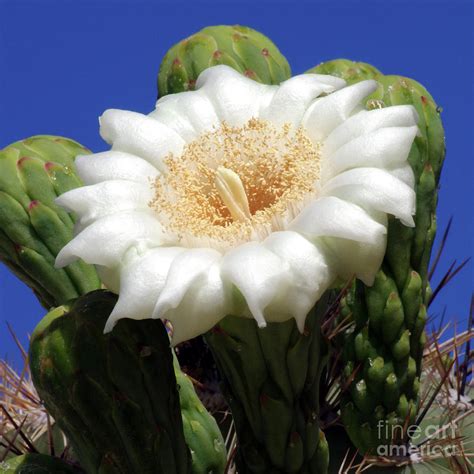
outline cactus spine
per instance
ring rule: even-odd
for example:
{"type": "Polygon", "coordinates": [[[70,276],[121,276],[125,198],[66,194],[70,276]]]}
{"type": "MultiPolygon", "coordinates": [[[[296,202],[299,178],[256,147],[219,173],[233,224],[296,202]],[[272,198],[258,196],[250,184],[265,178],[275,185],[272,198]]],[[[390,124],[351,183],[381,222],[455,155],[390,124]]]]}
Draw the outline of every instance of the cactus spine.
{"type": "Polygon", "coordinates": [[[53,203],[56,197],[66,191],[82,185],[74,170],[74,158],[79,154],[86,154],[90,152],[76,142],[65,138],[52,136],[36,136],[12,144],[0,151],[0,261],[4,262],[18,277],[31,287],[45,308],[59,305],[70,299],[101,287],[95,268],[82,262],[76,262],[61,270],[54,269],[54,260],[60,249],[72,238],[74,221],[72,217],[53,203]]]}
{"type": "Polygon", "coordinates": [[[444,133],[438,108],[429,93],[416,81],[399,76],[385,76],[370,65],[344,60],[337,60],[323,63],[308,71],[339,76],[352,83],[371,78],[379,81],[379,89],[367,100],[367,108],[406,104],[414,105],[419,115],[420,135],[416,138],[409,155],[409,162],[415,174],[417,204],[414,229],[406,227],[394,219],[389,221],[387,248],[385,259],[372,287],[366,287],[357,280],[341,303],[341,317],[352,317],[354,324],[340,339],[346,380],[355,372],[355,377],[345,395],[342,405],[342,417],[347,431],[353,443],[363,452],[373,451],[379,445],[403,440],[391,440],[395,427],[414,424],[417,415],[422,355],[425,338],[426,308],[429,302],[428,265],[436,229],[436,216],[437,190],[441,169],[445,154],[444,133]],[[378,430],[379,422],[388,429],[378,430]]]}
{"type": "Polygon", "coordinates": [[[248,27],[221,25],[208,27],[181,41],[170,49],[165,56],[161,64],[158,77],[158,86],[160,98],[165,95],[194,89],[196,80],[200,73],[207,68],[220,64],[225,64],[259,82],[269,84],[277,84],[291,77],[290,65],[271,40],[262,34],[248,27]]]}

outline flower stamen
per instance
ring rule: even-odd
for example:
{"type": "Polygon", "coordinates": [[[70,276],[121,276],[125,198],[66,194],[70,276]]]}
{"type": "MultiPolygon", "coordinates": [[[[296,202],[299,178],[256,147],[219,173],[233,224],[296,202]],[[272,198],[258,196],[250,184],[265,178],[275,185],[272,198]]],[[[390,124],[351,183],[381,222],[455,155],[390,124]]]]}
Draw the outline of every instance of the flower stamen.
{"type": "Polygon", "coordinates": [[[153,182],[154,197],[148,205],[159,214],[159,221],[187,247],[206,246],[221,249],[229,248],[246,241],[263,239],[272,232],[283,229],[286,223],[296,216],[305,204],[315,196],[319,179],[320,161],[319,144],[311,142],[303,128],[295,128],[288,124],[278,127],[265,120],[253,118],[241,126],[231,126],[224,122],[217,128],[205,133],[186,145],[180,156],[169,155],[163,162],[168,172],[161,175],[153,182]]]}

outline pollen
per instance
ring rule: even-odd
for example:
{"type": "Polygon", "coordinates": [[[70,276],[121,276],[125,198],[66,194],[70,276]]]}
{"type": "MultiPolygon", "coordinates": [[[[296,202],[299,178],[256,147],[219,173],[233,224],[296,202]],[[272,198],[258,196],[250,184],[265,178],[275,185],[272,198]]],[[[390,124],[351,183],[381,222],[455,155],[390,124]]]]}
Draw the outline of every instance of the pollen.
{"type": "Polygon", "coordinates": [[[242,126],[232,126],[224,123],[187,144],[180,156],[168,155],[164,161],[167,172],[162,174],[152,184],[155,195],[149,205],[159,216],[160,220],[167,230],[177,235],[182,244],[188,246],[210,245],[223,250],[249,240],[260,240],[276,230],[283,230],[285,226],[317,191],[320,171],[320,145],[312,143],[302,128],[295,128],[288,124],[278,127],[265,120],[252,118],[242,126]]]}

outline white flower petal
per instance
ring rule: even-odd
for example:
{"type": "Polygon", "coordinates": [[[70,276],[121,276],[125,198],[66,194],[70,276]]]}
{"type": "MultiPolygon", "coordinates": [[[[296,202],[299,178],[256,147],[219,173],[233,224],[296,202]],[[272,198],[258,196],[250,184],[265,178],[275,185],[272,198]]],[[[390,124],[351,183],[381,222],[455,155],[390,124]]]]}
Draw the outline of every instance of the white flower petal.
{"type": "Polygon", "coordinates": [[[163,290],[160,295],[154,310],[154,318],[161,318],[166,317],[166,312],[178,306],[191,285],[205,273],[215,262],[221,258],[221,254],[214,249],[206,248],[196,248],[187,250],[182,254],[176,258],[171,267],[163,290]]]}
{"type": "MultiPolygon", "coordinates": [[[[288,287],[286,292],[282,292],[279,297],[268,307],[268,315],[282,315],[288,317],[294,317],[300,332],[304,332],[304,324],[308,313],[331,283],[334,277],[325,260],[324,256],[318,248],[298,233],[289,231],[272,233],[262,244],[288,264],[291,275],[291,283],[288,287]]],[[[266,319],[271,320],[271,316],[266,319]]]]}
{"type": "Polygon", "coordinates": [[[403,165],[386,169],[391,175],[408,185],[410,188],[414,189],[415,183],[415,176],[412,167],[407,163],[403,164],[403,165]]]}
{"type": "Polygon", "coordinates": [[[252,315],[255,319],[259,327],[266,327],[264,314],[265,308],[283,291],[290,285],[289,268],[288,264],[258,242],[248,242],[233,249],[223,256],[221,272],[223,279],[230,282],[241,292],[245,299],[252,315]]]}
{"type": "Polygon", "coordinates": [[[352,240],[337,238],[327,238],[323,237],[318,239],[319,243],[324,249],[324,253],[330,267],[338,276],[344,280],[348,280],[354,276],[358,278],[370,287],[373,284],[375,275],[382,263],[386,247],[386,235],[381,235],[379,239],[373,243],[356,242],[352,240]]]}
{"type": "Polygon", "coordinates": [[[360,108],[362,100],[376,90],[377,86],[377,82],[373,80],[366,80],[341,89],[327,96],[317,100],[309,107],[303,118],[302,123],[306,130],[308,135],[314,142],[318,142],[327,136],[338,126],[346,120],[352,113],[360,108]]]}
{"type": "Polygon", "coordinates": [[[135,182],[148,183],[156,178],[160,173],[156,168],[146,161],[134,155],[117,151],[108,151],[91,155],[78,156],[75,160],[75,164],[78,174],[85,183],[89,185],[109,180],[126,180],[135,182]]]}
{"type": "Polygon", "coordinates": [[[162,172],[166,171],[162,160],[171,153],[178,156],[181,152],[185,143],[183,139],[173,130],[150,117],[139,113],[114,109],[109,109],[100,117],[100,134],[108,143],[113,145],[113,149],[135,154],[145,159],[162,172]]]}
{"type": "Polygon", "coordinates": [[[401,105],[399,106],[392,106],[380,109],[376,109],[368,111],[364,110],[350,117],[335,129],[326,139],[324,143],[325,152],[329,154],[334,152],[345,144],[358,137],[382,128],[393,127],[407,127],[416,126],[418,122],[418,115],[414,107],[410,105],[401,105]]]}
{"type": "Polygon", "coordinates": [[[119,299],[113,311],[109,317],[104,332],[110,332],[118,321],[123,318],[139,319],[147,319],[152,317],[154,307],[159,296],[164,286],[171,265],[175,258],[185,250],[178,247],[159,247],[161,248],[150,249],[142,255],[127,255],[130,259],[129,263],[122,266],[120,273],[120,288],[119,299]]]}
{"type": "Polygon", "coordinates": [[[289,123],[296,127],[300,125],[303,116],[311,102],[323,93],[330,93],[344,86],[346,81],[334,77],[314,74],[306,74],[295,76],[281,83],[267,108],[262,111],[260,117],[270,121],[276,125],[283,125],[289,123]]]}
{"type": "Polygon", "coordinates": [[[127,250],[134,246],[147,247],[157,246],[169,240],[163,228],[152,212],[125,212],[104,217],[96,221],[82,231],[60,251],[56,259],[57,267],[63,267],[71,263],[78,258],[82,258],[87,263],[102,265],[109,267],[113,267],[119,263],[127,250]]]}
{"type": "Polygon", "coordinates": [[[413,216],[415,212],[415,205],[416,195],[413,189],[403,182],[396,178],[386,171],[375,168],[357,168],[343,173],[328,181],[321,190],[322,195],[329,196],[335,196],[348,201],[353,202],[368,210],[373,210],[382,212],[393,215],[399,219],[406,225],[412,227],[414,226],[413,216]]]}
{"type": "Polygon", "coordinates": [[[232,126],[241,126],[251,118],[260,116],[260,112],[263,107],[267,106],[278,87],[260,84],[255,81],[244,76],[228,66],[220,65],[204,70],[199,76],[196,83],[196,88],[210,99],[220,120],[232,126]]]}
{"type": "Polygon", "coordinates": [[[365,167],[390,168],[401,165],[406,162],[412,144],[418,129],[416,125],[410,127],[394,127],[378,129],[372,132],[365,134],[354,139],[339,148],[333,153],[328,155],[323,146],[322,151],[321,170],[323,182],[342,172],[352,168],[365,167]]]}
{"type": "Polygon", "coordinates": [[[364,210],[355,204],[343,200],[336,197],[323,197],[311,203],[303,209],[301,213],[290,223],[289,229],[306,236],[312,240],[321,236],[342,238],[367,243],[374,243],[379,241],[386,232],[386,228],[378,222],[364,210]]]}
{"type": "Polygon", "coordinates": [[[212,103],[206,95],[199,91],[189,91],[165,96],[158,101],[155,109],[150,116],[171,128],[183,138],[188,143],[196,138],[201,134],[214,128],[220,126],[220,121],[212,103]]]}
{"type": "Polygon", "coordinates": [[[195,337],[208,331],[224,317],[228,314],[231,314],[232,307],[229,303],[229,296],[230,290],[229,286],[224,283],[221,277],[219,263],[215,263],[189,287],[186,294],[177,308],[169,310],[166,314],[166,318],[171,322],[173,329],[172,343],[175,345],[181,342],[195,337]]]}
{"type": "Polygon", "coordinates": [[[79,223],[82,229],[95,220],[105,216],[125,211],[142,210],[149,210],[148,204],[153,197],[153,192],[150,185],[139,183],[119,180],[100,182],[94,185],[76,188],[63,194],[57,198],[55,202],[69,211],[74,212],[79,216],[79,223]]]}

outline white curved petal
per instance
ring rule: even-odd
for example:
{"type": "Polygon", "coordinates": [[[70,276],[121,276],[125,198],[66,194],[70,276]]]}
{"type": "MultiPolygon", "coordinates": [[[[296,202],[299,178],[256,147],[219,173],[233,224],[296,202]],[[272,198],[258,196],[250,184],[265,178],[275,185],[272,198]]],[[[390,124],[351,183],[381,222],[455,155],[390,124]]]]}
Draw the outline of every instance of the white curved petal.
{"type": "Polygon", "coordinates": [[[160,171],[166,171],[162,160],[169,154],[179,155],[182,151],[185,142],[175,131],[150,117],[139,113],[114,109],[108,109],[100,118],[100,134],[109,144],[113,145],[113,149],[135,154],[147,160],[160,171]]]}
{"type": "Polygon", "coordinates": [[[306,110],[312,101],[323,93],[330,93],[344,86],[345,81],[336,77],[313,74],[305,74],[303,75],[295,76],[285,81],[279,86],[270,103],[261,113],[261,118],[268,120],[279,127],[289,122],[293,127],[298,127],[306,110]]]}
{"type": "Polygon", "coordinates": [[[232,307],[229,302],[230,287],[223,282],[220,272],[220,266],[217,261],[189,287],[186,294],[177,308],[167,311],[165,318],[171,322],[173,329],[172,343],[175,345],[181,342],[195,337],[208,331],[224,317],[232,312],[232,307]]]}
{"type": "Polygon", "coordinates": [[[79,216],[79,223],[82,229],[94,221],[107,215],[115,214],[119,212],[137,210],[144,211],[149,210],[148,203],[153,199],[153,192],[150,185],[139,183],[120,180],[107,181],[88,186],[76,188],[61,195],[55,201],[58,205],[63,207],[69,211],[74,212],[79,216]]]}
{"type": "Polygon", "coordinates": [[[408,185],[410,188],[414,189],[415,183],[415,176],[412,167],[407,163],[403,164],[403,165],[386,169],[391,175],[408,185]]]}
{"type": "Polygon", "coordinates": [[[347,119],[361,104],[364,98],[369,95],[377,89],[377,82],[373,80],[366,80],[341,89],[327,96],[317,100],[309,107],[303,118],[302,123],[306,130],[308,135],[314,142],[318,142],[329,135],[333,130],[347,119]]]}
{"type": "Polygon", "coordinates": [[[406,162],[412,144],[418,130],[417,126],[409,127],[392,127],[379,129],[355,138],[338,149],[334,153],[329,154],[325,151],[325,147],[322,148],[321,169],[322,178],[323,182],[346,170],[353,168],[366,167],[389,168],[401,165],[406,162]]]}
{"type": "Polygon", "coordinates": [[[289,230],[295,231],[312,239],[322,236],[331,237],[335,237],[367,243],[377,243],[386,232],[386,227],[378,222],[364,210],[355,204],[343,200],[336,197],[323,197],[313,202],[304,208],[300,214],[290,223],[289,230]]]}
{"type": "Polygon", "coordinates": [[[266,326],[264,314],[265,309],[277,296],[291,285],[288,265],[274,253],[264,247],[260,242],[248,242],[228,252],[223,258],[221,272],[223,279],[233,284],[241,292],[245,299],[252,315],[260,328],[266,326]]]}
{"type": "Polygon", "coordinates": [[[241,126],[250,119],[254,117],[259,117],[261,109],[267,106],[278,87],[260,84],[253,80],[248,78],[229,67],[224,65],[219,65],[205,70],[199,76],[196,83],[196,88],[210,99],[220,120],[232,126],[241,126]]]}
{"type": "Polygon", "coordinates": [[[202,248],[196,248],[187,250],[176,258],[171,267],[163,290],[160,294],[154,310],[154,318],[164,318],[168,310],[176,308],[178,306],[191,285],[199,278],[217,261],[221,258],[221,254],[214,249],[202,248]]]}
{"type": "Polygon", "coordinates": [[[212,103],[206,95],[199,91],[189,91],[170,95],[165,96],[158,101],[155,109],[150,116],[171,128],[183,138],[187,142],[194,140],[201,134],[219,126],[220,122],[212,103]]]}
{"type": "Polygon", "coordinates": [[[124,180],[143,183],[148,183],[154,180],[160,173],[156,168],[146,161],[134,155],[117,151],[108,151],[91,155],[85,155],[76,157],[75,164],[78,174],[86,185],[90,185],[109,180],[124,180]]]}
{"type": "MultiPolygon", "coordinates": [[[[301,334],[304,330],[304,324],[308,313],[331,283],[334,277],[326,262],[324,257],[319,248],[296,232],[285,231],[272,233],[262,244],[288,264],[291,275],[291,283],[285,292],[268,307],[268,315],[280,314],[289,317],[294,317],[301,334]]],[[[269,315],[266,320],[273,320],[269,315]]]]}
{"type": "Polygon", "coordinates": [[[337,238],[327,238],[323,237],[318,239],[318,243],[324,248],[324,253],[331,269],[341,278],[346,281],[355,276],[369,286],[373,284],[375,275],[382,263],[386,248],[386,235],[381,235],[379,239],[373,243],[357,242],[352,240],[337,238]]]}
{"type": "Polygon", "coordinates": [[[127,250],[134,246],[145,247],[157,246],[167,242],[169,238],[152,212],[140,212],[125,212],[104,217],[92,223],[81,232],[61,250],[56,259],[56,266],[63,267],[71,263],[78,258],[83,259],[86,263],[102,265],[109,267],[113,267],[120,262],[122,257],[127,250]]]}
{"type": "Polygon", "coordinates": [[[122,266],[120,273],[120,291],[118,301],[107,321],[104,332],[110,332],[118,321],[123,318],[138,319],[136,320],[151,318],[155,304],[164,286],[171,265],[175,258],[185,250],[177,247],[162,247],[148,250],[142,255],[137,255],[131,256],[130,261],[127,265],[122,266]]]}
{"type": "Polygon", "coordinates": [[[325,140],[324,146],[327,153],[332,153],[347,143],[356,138],[382,128],[393,127],[407,127],[416,126],[418,122],[418,115],[415,108],[410,105],[401,105],[399,106],[392,106],[380,109],[376,109],[368,111],[364,110],[357,113],[350,117],[335,129],[325,140]]]}
{"type": "Polygon", "coordinates": [[[378,211],[393,215],[399,219],[406,225],[412,227],[414,226],[413,216],[415,212],[415,205],[416,195],[413,189],[403,182],[396,178],[386,171],[375,168],[359,168],[344,172],[327,182],[321,190],[322,195],[329,196],[335,196],[340,198],[357,204],[366,209],[378,211]]]}

